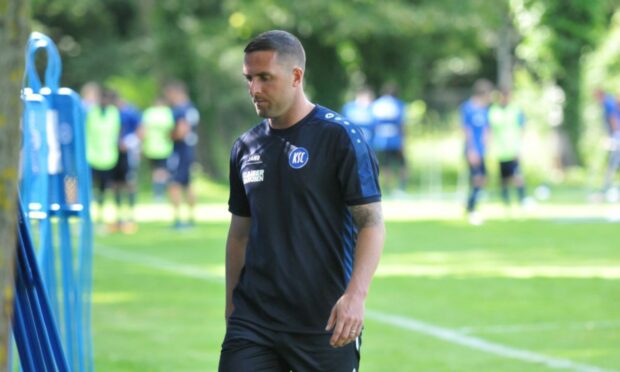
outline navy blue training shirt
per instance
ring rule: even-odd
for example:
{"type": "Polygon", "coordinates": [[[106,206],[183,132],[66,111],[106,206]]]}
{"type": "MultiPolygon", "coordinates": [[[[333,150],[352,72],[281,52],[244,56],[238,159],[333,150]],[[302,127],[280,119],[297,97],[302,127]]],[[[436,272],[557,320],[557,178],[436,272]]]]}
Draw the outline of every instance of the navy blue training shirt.
{"type": "Polygon", "coordinates": [[[266,120],[238,138],[231,151],[229,211],[235,215],[251,217],[252,221],[243,270],[233,294],[234,311],[230,318],[255,323],[274,330],[305,333],[326,333],[324,329],[332,308],[345,290],[351,275],[357,231],[348,207],[380,201],[377,160],[359,129],[337,113],[317,105],[307,116],[293,126],[282,130],[271,128],[266,120]]]}
{"type": "Polygon", "coordinates": [[[185,119],[190,128],[190,130],[183,139],[177,140],[174,141],[174,152],[182,152],[184,151],[192,153],[194,148],[198,141],[197,128],[200,120],[200,116],[198,111],[190,101],[186,102],[187,103],[172,107],[173,115],[175,121],[175,125],[177,125],[181,119],[185,119]]]}

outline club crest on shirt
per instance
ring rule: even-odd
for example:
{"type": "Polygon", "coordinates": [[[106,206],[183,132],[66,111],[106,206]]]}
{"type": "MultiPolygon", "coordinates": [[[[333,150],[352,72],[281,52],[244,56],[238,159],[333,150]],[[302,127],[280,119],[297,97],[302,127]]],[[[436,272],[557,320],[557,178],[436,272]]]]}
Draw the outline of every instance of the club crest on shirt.
{"type": "Polygon", "coordinates": [[[307,163],[309,159],[309,153],[305,148],[299,147],[293,150],[289,155],[289,164],[291,168],[295,169],[299,169],[304,167],[307,163]]]}

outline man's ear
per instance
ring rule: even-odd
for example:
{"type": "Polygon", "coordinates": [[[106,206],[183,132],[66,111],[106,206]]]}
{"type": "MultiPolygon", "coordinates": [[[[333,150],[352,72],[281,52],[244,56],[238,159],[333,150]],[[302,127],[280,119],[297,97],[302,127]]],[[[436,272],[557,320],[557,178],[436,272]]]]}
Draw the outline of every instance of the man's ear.
{"type": "Polygon", "coordinates": [[[302,68],[298,67],[294,67],[293,70],[293,87],[298,87],[302,85],[304,75],[304,71],[302,68]]]}

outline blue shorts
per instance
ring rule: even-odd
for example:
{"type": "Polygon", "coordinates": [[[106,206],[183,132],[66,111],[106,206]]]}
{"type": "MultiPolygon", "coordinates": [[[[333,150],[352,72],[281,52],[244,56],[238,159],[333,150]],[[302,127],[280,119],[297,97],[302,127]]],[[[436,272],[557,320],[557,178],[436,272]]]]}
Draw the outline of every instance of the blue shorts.
{"type": "Polygon", "coordinates": [[[167,160],[167,164],[168,170],[170,174],[170,180],[174,183],[176,183],[186,187],[190,185],[191,179],[191,167],[194,160],[193,151],[186,150],[184,151],[178,151],[173,152],[171,156],[167,160]]]}
{"type": "Polygon", "coordinates": [[[359,370],[361,340],[361,336],[355,341],[341,348],[333,348],[329,343],[332,334],[304,334],[274,331],[249,322],[230,318],[220,355],[219,372],[256,371],[280,371],[284,372],[293,371],[311,371],[350,372],[359,370]]]}

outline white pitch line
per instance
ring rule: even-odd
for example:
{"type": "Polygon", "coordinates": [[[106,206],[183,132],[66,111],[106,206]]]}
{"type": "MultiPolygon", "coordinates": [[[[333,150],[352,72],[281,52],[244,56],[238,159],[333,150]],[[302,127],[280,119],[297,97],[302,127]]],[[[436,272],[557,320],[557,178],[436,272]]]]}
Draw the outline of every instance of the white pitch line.
{"type": "Polygon", "coordinates": [[[217,282],[224,283],[224,279],[221,275],[209,271],[200,267],[175,263],[154,257],[108,247],[97,245],[94,250],[95,254],[115,260],[131,263],[142,266],[153,268],[187,277],[217,282]]]}
{"type": "Polygon", "coordinates": [[[477,326],[461,327],[456,330],[462,333],[496,333],[500,334],[507,333],[520,333],[565,330],[590,330],[601,329],[603,330],[620,328],[620,320],[616,319],[617,320],[611,320],[589,321],[569,323],[561,323],[557,322],[534,324],[519,324],[507,325],[485,326],[477,326]]]}
{"type": "Polygon", "coordinates": [[[552,357],[522,349],[515,348],[475,337],[462,334],[457,331],[441,327],[414,319],[370,310],[366,310],[367,317],[376,321],[441,339],[445,341],[475,349],[506,358],[519,360],[525,362],[544,365],[551,368],[558,369],[567,369],[582,372],[614,372],[614,370],[605,369],[595,366],[577,363],[570,360],[552,357]]]}
{"type": "MultiPolygon", "coordinates": [[[[458,331],[445,328],[411,318],[379,312],[367,309],[366,314],[369,319],[444,340],[454,344],[458,344],[502,357],[536,364],[540,364],[557,369],[567,369],[582,372],[620,372],[615,370],[605,369],[599,367],[578,363],[565,359],[551,357],[526,350],[519,349],[463,334],[458,331]]],[[[186,277],[220,283],[224,283],[224,278],[220,275],[195,266],[179,264],[154,257],[98,245],[94,249],[95,254],[111,259],[157,269],[186,277]]]]}

